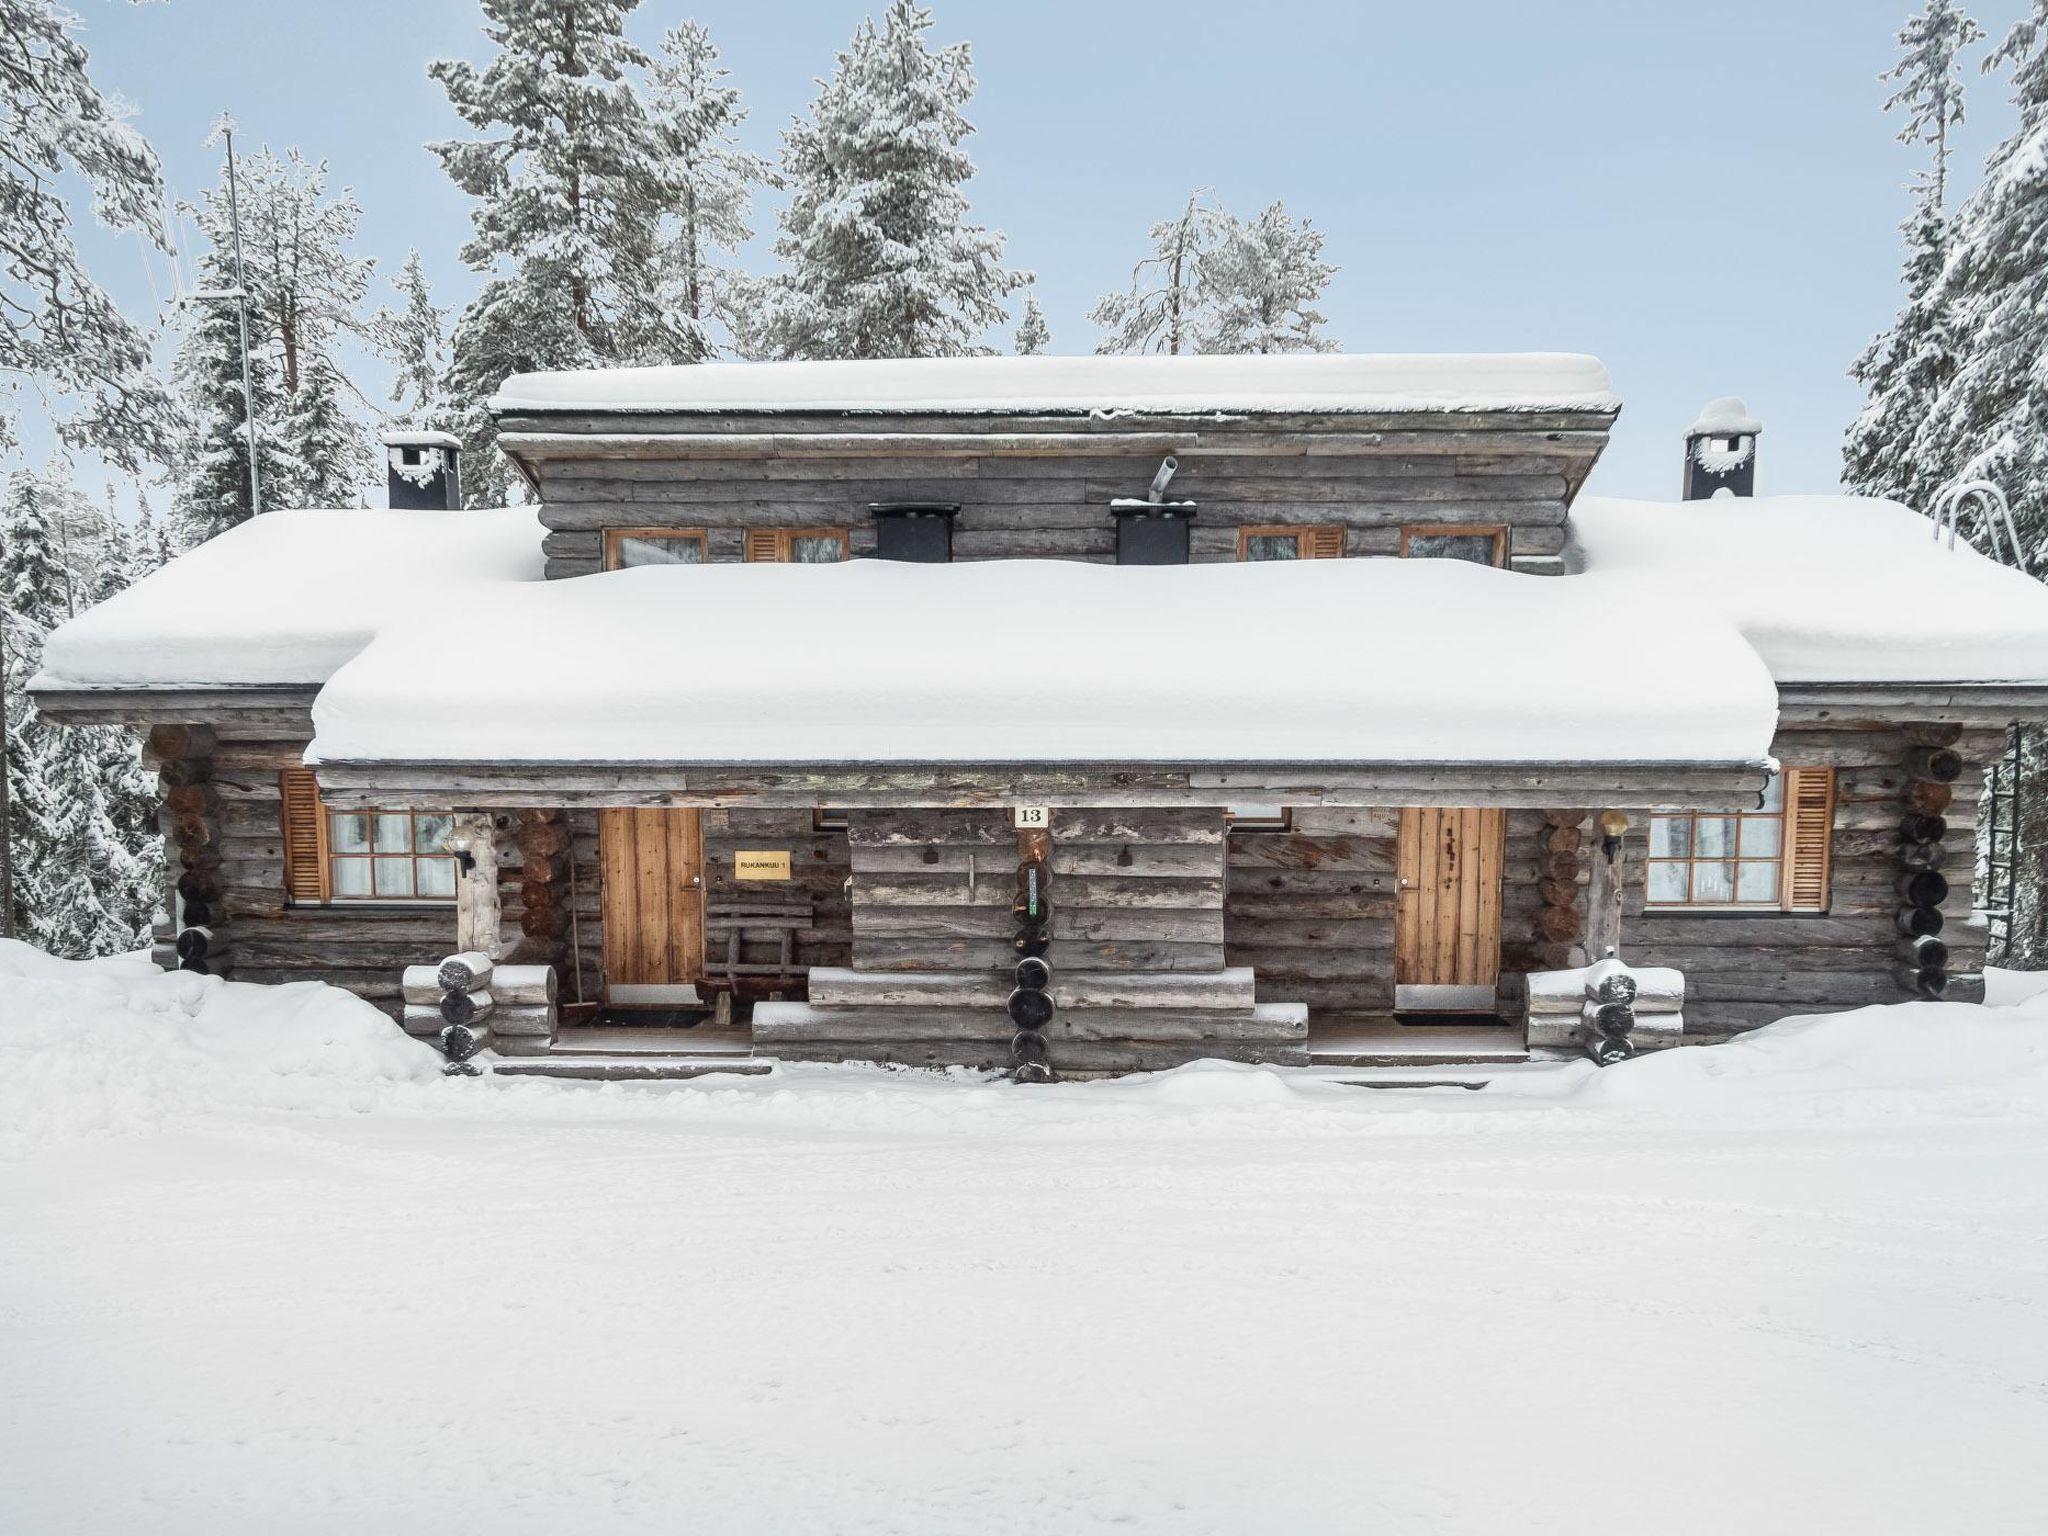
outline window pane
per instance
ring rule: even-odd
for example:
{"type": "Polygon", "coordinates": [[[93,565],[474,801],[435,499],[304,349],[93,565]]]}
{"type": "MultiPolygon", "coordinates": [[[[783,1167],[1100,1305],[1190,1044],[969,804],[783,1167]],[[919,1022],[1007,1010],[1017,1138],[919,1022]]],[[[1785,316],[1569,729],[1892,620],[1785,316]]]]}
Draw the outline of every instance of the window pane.
{"type": "Polygon", "coordinates": [[[375,859],[374,892],[379,897],[410,897],[413,893],[411,873],[412,861],[408,858],[375,859]]]}
{"type": "Polygon", "coordinates": [[[1778,898],[1780,865],[1775,861],[1743,861],[1740,867],[1738,898],[1744,902],[1775,903],[1778,898]]]}
{"type": "Polygon", "coordinates": [[[1689,854],[1691,823],[1688,817],[1652,817],[1650,832],[1650,853],[1652,857],[1684,858],[1689,854]]]}
{"type": "Polygon", "coordinates": [[[380,853],[405,853],[411,850],[411,830],[410,815],[403,813],[377,813],[374,817],[374,851],[380,853]]]}
{"type": "Polygon", "coordinates": [[[370,895],[370,861],[362,858],[343,858],[332,860],[332,895],[337,898],[364,897],[370,895]]]}
{"type": "Polygon", "coordinates": [[[1682,903],[1688,899],[1688,865],[1680,862],[1652,863],[1649,867],[1648,900],[1653,903],[1682,903]]]}
{"type": "Polygon", "coordinates": [[[1694,875],[1692,900],[1698,904],[1718,904],[1734,900],[1734,865],[1721,862],[1702,862],[1693,865],[1694,875]]]}
{"type": "Polygon", "coordinates": [[[445,847],[445,840],[451,828],[451,817],[444,814],[422,814],[415,815],[415,826],[416,850],[421,853],[442,851],[445,847]]]}
{"type": "Polygon", "coordinates": [[[1745,856],[1757,855],[1774,856],[1780,852],[1782,824],[1778,819],[1758,816],[1744,817],[1741,823],[1738,852],[1745,856]]]}
{"type": "Polygon", "coordinates": [[[1299,558],[1300,551],[1298,535],[1255,535],[1245,538],[1244,558],[1249,561],[1278,560],[1290,560],[1299,558]]]}
{"type": "Polygon", "coordinates": [[[368,816],[357,813],[335,813],[330,818],[330,848],[335,853],[356,853],[369,851],[368,816]]]}
{"type": "Polygon", "coordinates": [[[1725,856],[1734,853],[1735,823],[1734,817],[1720,817],[1700,816],[1695,819],[1696,856],[1706,858],[1725,856]]]}
{"type": "Polygon", "coordinates": [[[1405,551],[1410,558],[1437,558],[1459,560],[1491,566],[1495,563],[1496,541],[1492,534],[1410,534],[1405,551]]]}
{"type": "Polygon", "coordinates": [[[456,889],[456,864],[450,859],[425,859],[417,863],[418,894],[423,897],[448,898],[454,896],[456,889]]]}
{"type": "Polygon", "coordinates": [[[627,568],[657,565],[704,563],[704,540],[699,534],[672,536],[656,535],[621,537],[614,542],[613,553],[615,568],[627,568]]]}
{"type": "Polygon", "coordinates": [[[837,534],[829,535],[796,535],[790,539],[790,561],[796,563],[834,563],[843,559],[843,542],[837,534]]]}
{"type": "Polygon", "coordinates": [[[1768,811],[1782,811],[1784,804],[1784,782],[1782,774],[1773,772],[1764,790],[1762,797],[1762,809],[1768,811]]]}

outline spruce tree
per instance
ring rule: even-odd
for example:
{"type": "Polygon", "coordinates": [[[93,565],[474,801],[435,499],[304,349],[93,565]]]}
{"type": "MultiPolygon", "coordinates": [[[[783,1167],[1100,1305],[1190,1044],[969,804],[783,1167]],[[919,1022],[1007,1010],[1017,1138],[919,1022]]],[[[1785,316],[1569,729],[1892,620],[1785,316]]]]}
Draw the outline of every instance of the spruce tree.
{"type": "Polygon", "coordinates": [[[401,273],[390,281],[404,303],[398,309],[379,312],[375,327],[380,349],[395,369],[391,399],[407,422],[420,427],[439,426],[444,414],[443,377],[446,366],[445,310],[434,306],[418,250],[409,252],[401,273]]]}
{"type": "Polygon", "coordinates": [[[369,477],[371,460],[362,424],[345,409],[335,365],[326,356],[315,356],[304,365],[298,390],[289,398],[278,426],[279,439],[296,466],[292,505],[316,507],[363,506],[365,482],[369,477]]]}
{"type": "Polygon", "coordinates": [[[768,355],[783,358],[890,358],[962,356],[987,352],[984,334],[1006,318],[1002,299],[1031,280],[1031,274],[1003,267],[1004,236],[970,222],[964,187],[975,171],[964,144],[972,128],[964,113],[974,89],[970,48],[964,43],[931,49],[924,38],[933,14],[912,0],[893,0],[880,23],[864,20],[805,117],[784,134],[783,171],[792,196],[782,214],[776,250],[786,269],[766,286],[759,344],[768,355]]]}
{"type": "Polygon", "coordinates": [[[662,250],[664,274],[684,362],[700,361],[720,354],[720,331],[728,338],[742,330],[752,286],[727,260],[750,236],[752,187],[776,181],[771,163],[740,148],[737,131],[747,116],[706,29],[692,20],[668,32],[650,71],[649,112],[667,200],[662,250]]]}
{"type": "Polygon", "coordinates": [[[160,167],[152,150],[92,82],[74,16],[49,0],[0,0],[0,218],[0,384],[0,452],[18,441],[15,398],[26,380],[40,397],[68,400],[72,408],[55,423],[62,440],[130,469],[165,458],[176,434],[176,412],[152,365],[150,336],[123,316],[85,268],[73,236],[74,191],[86,191],[97,221],[165,248],[160,167]]]}
{"type": "Polygon", "coordinates": [[[1851,367],[1851,376],[1864,388],[1868,402],[1844,439],[1844,482],[1859,492],[1925,505],[1942,482],[1940,467],[1925,457],[1917,435],[1931,407],[1954,374],[1958,342],[1950,292],[1936,287],[1945,263],[1948,230],[1947,189],[1950,129],[1964,121],[1964,97],[1959,69],[1960,51],[1983,37],[1982,29],[1948,0],[1927,0],[1924,10],[1908,20],[1899,35],[1902,59],[1881,78],[1899,83],[1884,109],[1906,111],[1898,141],[1929,146],[1929,165],[1916,173],[1912,208],[1901,227],[1907,248],[1903,277],[1907,301],[1889,329],[1875,338],[1851,367]]]}
{"type": "Polygon", "coordinates": [[[1024,313],[1014,336],[1013,349],[1016,356],[1042,355],[1050,343],[1049,327],[1035,296],[1026,294],[1024,313]]]}
{"type": "Polygon", "coordinates": [[[1959,210],[1950,229],[1948,252],[1927,301],[1953,317],[1957,360],[1912,444],[1912,454],[1930,468],[1934,485],[1951,478],[1989,479],[2009,497],[2031,570],[2048,571],[2048,375],[2040,362],[2048,353],[2048,0],[2032,0],[2029,16],[2011,30],[1985,66],[2010,70],[2018,127],[1991,155],[1981,186],[1959,210]]]}
{"type": "Polygon", "coordinates": [[[6,709],[7,836],[13,898],[12,925],[16,934],[33,939],[37,873],[44,867],[43,829],[54,810],[55,790],[46,782],[41,730],[33,726],[26,686],[39,667],[44,639],[63,617],[64,572],[41,479],[24,468],[8,476],[0,503],[0,651],[4,651],[5,671],[0,676],[0,702],[6,709]]]}
{"type": "Polygon", "coordinates": [[[1216,250],[1207,257],[1207,283],[1216,312],[1212,331],[1201,341],[1201,351],[1215,353],[1335,352],[1339,343],[1321,334],[1326,318],[1315,306],[1337,269],[1320,258],[1324,237],[1305,219],[1293,221],[1278,201],[1247,224],[1233,220],[1216,250]]]}
{"type": "Polygon", "coordinates": [[[1183,354],[1198,351],[1214,331],[1212,272],[1213,257],[1233,225],[1229,215],[1215,204],[1209,188],[1193,189],[1179,215],[1154,225],[1150,230],[1151,254],[1134,265],[1129,289],[1103,296],[1089,313],[1089,320],[1105,331],[1094,349],[1100,354],[1135,353],[1183,354]]]}

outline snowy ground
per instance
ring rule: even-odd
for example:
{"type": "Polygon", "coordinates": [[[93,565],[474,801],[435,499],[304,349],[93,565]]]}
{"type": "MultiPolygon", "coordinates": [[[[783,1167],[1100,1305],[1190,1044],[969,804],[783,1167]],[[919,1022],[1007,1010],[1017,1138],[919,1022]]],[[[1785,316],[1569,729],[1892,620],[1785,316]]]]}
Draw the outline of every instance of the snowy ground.
{"type": "Polygon", "coordinates": [[[0,1532],[964,1532],[2036,1532],[2048,1493],[2048,993],[1998,1008],[1912,1005],[1784,1025],[1733,1047],[1530,1075],[1483,1092],[1364,1092],[1253,1069],[1200,1067],[1138,1083],[1031,1090],[850,1069],[641,1087],[449,1080],[368,1008],[322,987],[235,988],[115,962],[76,968],[0,948],[0,1532]]]}

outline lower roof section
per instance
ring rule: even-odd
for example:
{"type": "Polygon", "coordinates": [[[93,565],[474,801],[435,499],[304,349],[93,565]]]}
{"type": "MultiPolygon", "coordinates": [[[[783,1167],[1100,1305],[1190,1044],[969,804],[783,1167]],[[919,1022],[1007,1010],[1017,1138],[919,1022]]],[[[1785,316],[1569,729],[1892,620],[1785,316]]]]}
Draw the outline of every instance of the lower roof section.
{"type": "Polygon", "coordinates": [[[1400,763],[1139,764],[1135,763],[892,765],[806,764],[731,766],[667,763],[326,762],[317,769],[324,800],[337,807],[464,809],[589,806],[916,808],[984,808],[1020,805],[1089,808],[1201,806],[1248,802],[1348,806],[1426,805],[1631,808],[1681,805],[1704,810],[1754,808],[1773,765],[1763,759],[1691,764],[1652,762],[1595,764],[1558,762],[1400,763]]]}
{"type": "Polygon", "coordinates": [[[1678,611],[1659,593],[1598,575],[1559,581],[1450,561],[1360,560],[1150,567],[1028,561],[924,565],[869,560],[823,565],[730,564],[639,568],[535,585],[484,588],[387,627],[327,682],[313,708],[315,764],[501,764],[512,768],[667,772],[677,765],[1242,765],[1728,765],[1763,761],[1776,725],[1776,693],[1761,660],[1725,620],[1678,611]]]}

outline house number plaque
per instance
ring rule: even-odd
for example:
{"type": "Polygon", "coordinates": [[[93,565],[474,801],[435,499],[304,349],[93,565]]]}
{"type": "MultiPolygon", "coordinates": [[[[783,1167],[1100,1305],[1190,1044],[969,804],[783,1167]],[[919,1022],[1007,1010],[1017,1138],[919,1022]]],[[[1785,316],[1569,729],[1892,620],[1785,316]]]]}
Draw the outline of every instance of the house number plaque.
{"type": "Polygon", "coordinates": [[[735,851],[734,877],[740,881],[787,881],[791,879],[791,854],[786,850],[762,851],[743,851],[735,851]]]}

